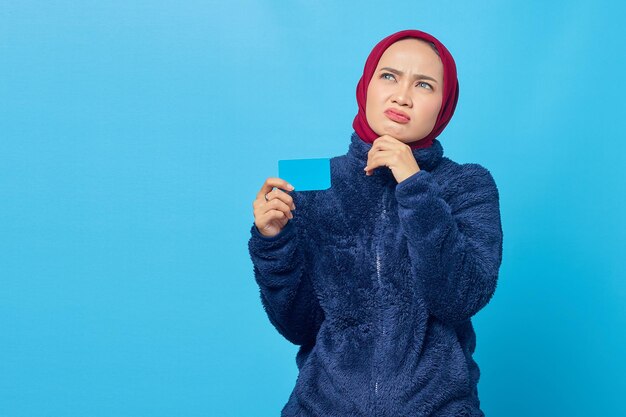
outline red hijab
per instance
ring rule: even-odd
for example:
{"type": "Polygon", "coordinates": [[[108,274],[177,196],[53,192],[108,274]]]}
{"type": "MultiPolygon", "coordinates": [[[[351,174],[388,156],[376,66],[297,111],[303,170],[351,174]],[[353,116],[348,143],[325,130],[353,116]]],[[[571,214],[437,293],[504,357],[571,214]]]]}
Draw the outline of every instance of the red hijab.
{"type": "Polygon", "coordinates": [[[357,85],[356,92],[358,107],[358,112],[353,122],[353,127],[359,137],[367,143],[372,143],[380,136],[373,131],[367,122],[365,109],[368,87],[381,57],[385,50],[392,44],[401,39],[411,37],[433,42],[438,50],[440,58],[443,64],[443,71],[444,77],[443,84],[442,105],[435,124],[431,132],[424,138],[408,144],[412,149],[431,147],[433,141],[443,130],[453,115],[458,100],[459,90],[455,61],[446,47],[430,34],[417,30],[402,30],[383,39],[373,48],[365,63],[363,74],[357,85]]]}

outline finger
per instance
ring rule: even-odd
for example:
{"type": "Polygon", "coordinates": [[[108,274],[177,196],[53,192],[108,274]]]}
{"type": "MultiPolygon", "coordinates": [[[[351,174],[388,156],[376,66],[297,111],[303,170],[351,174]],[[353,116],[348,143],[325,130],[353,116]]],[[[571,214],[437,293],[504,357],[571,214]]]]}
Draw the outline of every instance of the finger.
{"type": "Polygon", "coordinates": [[[393,140],[389,138],[385,135],[378,138],[374,141],[371,148],[368,152],[368,161],[369,163],[369,158],[384,150],[390,150],[395,149],[404,144],[400,142],[393,140]]]}
{"type": "Polygon", "coordinates": [[[384,135],[374,140],[373,145],[375,145],[378,147],[385,144],[385,143],[389,143],[389,138],[386,136],[388,135],[384,135]]]}
{"type": "Polygon", "coordinates": [[[368,163],[365,168],[366,171],[370,171],[381,166],[387,166],[389,158],[393,155],[393,151],[389,150],[380,150],[370,158],[368,158],[368,163]]]}
{"type": "Polygon", "coordinates": [[[366,168],[369,167],[372,162],[373,158],[379,150],[379,148],[377,142],[379,138],[373,142],[372,146],[368,152],[367,155],[366,168]]]}
{"type": "Polygon", "coordinates": [[[294,206],[287,203],[277,198],[270,201],[269,201],[267,205],[282,211],[289,217],[293,217],[291,211],[294,206]]]}
{"type": "Polygon", "coordinates": [[[387,135],[384,135],[379,138],[375,141],[378,150],[387,150],[396,148],[399,146],[405,145],[405,144],[398,140],[387,135]]]}
{"type": "Polygon", "coordinates": [[[384,142],[388,143],[403,144],[403,142],[396,138],[390,135],[386,134],[386,135],[381,136],[381,140],[384,142]]]}
{"type": "Polygon", "coordinates": [[[271,210],[264,214],[257,217],[260,224],[264,225],[268,224],[273,221],[278,221],[283,228],[289,220],[282,211],[278,210],[271,210]]]}
{"type": "Polygon", "coordinates": [[[257,194],[257,199],[264,199],[264,195],[270,192],[274,187],[281,188],[285,190],[292,191],[294,190],[293,186],[286,181],[280,178],[274,177],[268,177],[257,194]]]}
{"type": "MultiPolygon", "coordinates": [[[[283,202],[290,208],[295,211],[295,205],[293,197],[287,193],[277,188],[267,193],[267,198],[268,202],[272,200],[277,199],[283,202]]],[[[262,200],[265,202],[265,199],[262,200]]]]}
{"type": "Polygon", "coordinates": [[[284,213],[288,217],[292,218],[294,216],[291,212],[292,208],[286,203],[278,198],[274,198],[258,208],[260,216],[264,214],[273,210],[278,210],[284,213]]]}

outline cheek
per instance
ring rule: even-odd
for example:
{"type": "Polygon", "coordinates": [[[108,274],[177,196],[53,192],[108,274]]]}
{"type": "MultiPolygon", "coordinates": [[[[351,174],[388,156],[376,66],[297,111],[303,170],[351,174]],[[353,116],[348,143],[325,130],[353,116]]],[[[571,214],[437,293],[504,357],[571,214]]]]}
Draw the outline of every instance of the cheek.
{"type": "Polygon", "coordinates": [[[375,90],[374,92],[371,88],[369,91],[368,89],[366,100],[366,109],[370,107],[371,106],[375,105],[375,90]]]}
{"type": "Polygon", "coordinates": [[[377,101],[375,95],[371,94],[368,93],[366,100],[365,106],[365,110],[366,116],[368,119],[373,118],[376,113],[377,115],[377,101]]]}
{"type": "Polygon", "coordinates": [[[375,106],[371,103],[367,104],[365,110],[365,114],[367,122],[370,126],[371,127],[377,124],[377,121],[375,115],[376,114],[375,110],[375,106]]]}
{"type": "Polygon", "coordinates": [[[437,117],[442,105],[442,97],[440,96],[438,97],[433,97],[433,99],[428,101],[424,103],[424,108],[423,108],[425,113],[428,114],[430,119],[436,120],[437,117]]]}
{"type": "Polygon", "coordinates": [[[376,80],[372,80],[367,90],[366,105],[376,106],[382,98],[386,94],[385,87],[380,85],[381,84],[376,84],[376,80]]]}

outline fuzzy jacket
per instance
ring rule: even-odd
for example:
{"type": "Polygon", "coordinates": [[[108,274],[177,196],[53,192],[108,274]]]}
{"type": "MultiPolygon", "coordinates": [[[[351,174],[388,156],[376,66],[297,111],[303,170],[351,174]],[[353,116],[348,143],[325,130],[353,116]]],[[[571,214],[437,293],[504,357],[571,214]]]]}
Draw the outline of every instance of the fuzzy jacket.
{"type": "Polygon", "coordinates": [[[470,319],[488,303],[494,293],[502,257],[502,234],[498,190],[490,172],[477,163],[459,164],[445,157],[439,139],[431,147],[411,150],[421,170],[398,184],[388,166],[378,167],[367,177],[364,170],[371,145],[361,140],[354,131],[347,154],[331,158],[331,187],[327,190],[291,192],[296,208],[294,216],[276,236],[266,238],[252,225],[248,246],[263,307],[273,325],[282,336],[300,347],[295,359],[300,374],[281,416],[397,416],[482,417],[477,389],[480,371],[472,357],[477,339],[470,319]]]}

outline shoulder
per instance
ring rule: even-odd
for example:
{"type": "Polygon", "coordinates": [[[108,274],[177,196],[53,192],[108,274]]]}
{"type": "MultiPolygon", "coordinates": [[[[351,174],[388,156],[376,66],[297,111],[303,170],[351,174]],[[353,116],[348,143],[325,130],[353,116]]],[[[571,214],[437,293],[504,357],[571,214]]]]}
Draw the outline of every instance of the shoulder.
{"type": "Polygon", "coordinates": [[[438,181],[448,194],[464,194],[468,192],[479,192],[492,193],[498,196],[498,189],[494,178],[491,172],[484,166],[478,163],[458,163],[444,156],[441,162],[437,168],[433,173],[437,178],[438,181]]]}
{"type": "Polygon", "coordinates": [[[492,174],[487,168],[477,163],[466,163],[462,165],[462,173],[460,178],[464,181],[468,182],[468,185],[474,189],[479,189],[483,191],[498,194],[498,189],[492,174]]]}

